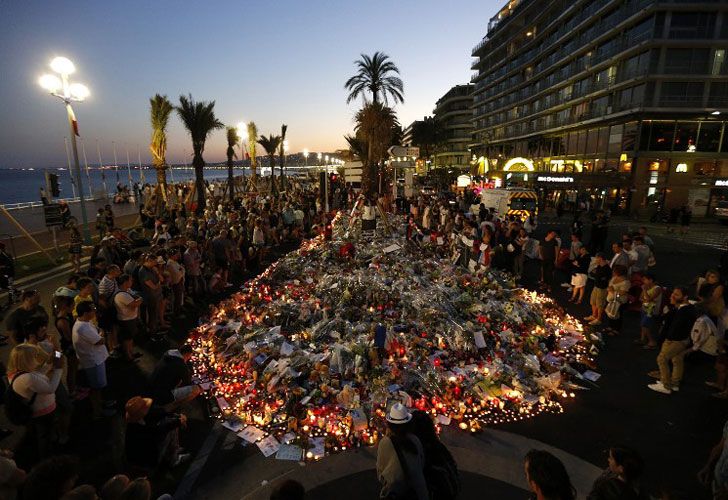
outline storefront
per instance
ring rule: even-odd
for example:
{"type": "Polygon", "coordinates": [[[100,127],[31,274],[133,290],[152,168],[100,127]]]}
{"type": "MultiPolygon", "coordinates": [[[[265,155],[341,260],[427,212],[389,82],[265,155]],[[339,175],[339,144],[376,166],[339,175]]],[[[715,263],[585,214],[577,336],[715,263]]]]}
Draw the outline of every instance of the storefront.
{"type": "Polygon", "coordinates": [[[720,201],[724,202],[728,200],[728,178],[719,178],[714,180],[712,187],[709,190],[709,197],[707,205],[707,217],[715,217],[715,209],[720,201]]]}

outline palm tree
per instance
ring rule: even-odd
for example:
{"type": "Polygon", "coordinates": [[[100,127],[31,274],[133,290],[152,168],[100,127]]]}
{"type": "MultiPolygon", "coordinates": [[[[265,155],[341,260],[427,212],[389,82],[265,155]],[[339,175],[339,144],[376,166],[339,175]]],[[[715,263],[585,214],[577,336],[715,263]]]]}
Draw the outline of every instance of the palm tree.
{"type": "Polygon", "coordinates": [[[378,165],[391,143],[393,132],[399,124],[394,111],[381,103],[373,102],[364,106],[356,115],[355,119],[356,123],[355,128],[358,137],[367,142],[367,161],[363,170],[362,188],[368,193],[372,193],[378,172],[378,165]]]}
{"type": "Polygon", "coordinates": [[[283,178],[283,183],[282,181],[281,186],[283,186],[285,182],[284,170],[286,161],[285,154],[285,142],[287,129],[287,125],[283,124],[281,127],[281,132],[279,148],[279,152],[280,172],[279,179],[283,178]]]}
{"type": "Polygon", "coordinates": [[[271,190],[276,197],[277,195],[274,176],[275,158],[276,149],[277,149],[281,142],[281,137],[270,134],[268,137],[261,135],[259,140],[257,141],[265,150],[269,157],[269,164],[271,168],[271,190]]]}
{"type": "Polygon", "coordinates": [[[344,137],[347,142],[349,146],[349,150],[352,156],[362,162],[362,165],[366,164],[367,162],[368,145],[366,140],[362,139],[359,134],[357,135],[345,135],[344,137]]]}
{"type": "Polygon", "coordinates": [[[372,93],[372,103],[380,103],[380,96],[386,105],[390,95],[395,104],[398,102],[403,103],[403,82],[398,76],[399,70],[386,54],[377,51],[371,57],[361,53],[361,58],[353,63],[358,69],[357,73],[346,81],[345,87],[349,92],[347,99],[347,104],[362,95],[366,102],[366,92],[372,93]]]}
{"type": "Polygon", "coordinates": [[[198,215],[202,214],[206,204],[204,174],[205,163],[202,156],[207,138],[215,129],[224,128],[224,124],[217,119],[214,112],[215,101],[205,102],[196,102],[190,94],[189,97],[180,96],[180,106],[176,107],[177,113],[190,134],[192,140],[193,154],[192,164],[195,170],[196,184],[198,198],[197,211],[198,215]]]}
{"type": "Polygon", "coordinates": [[[153,164],[157,175],[157,187],[156,185],[157,196],[161,195],[162,199],[167,203],[166,162],[166,154],[167,144],[166,129],[173,106],[166,96],[157,94],[152,98],[150,98],[150,114],[152,129],[152,133],[150,145],[150,151],[152,155],[153,164]]]}
{"type": "Polygon", "coordinates": [[[248,153],[250,156],[250,165],[252,173],[251,176],[251,187],[254,192],[257,188],[257,166],[256,147],[256,143],[258,136],[258,132],[256,124],[252,121],[247,124],[248,132],[248,153]]]}
{"type": "Polygon", "coordinates": [[[227,132],[227,151],[226,149],[228,172],[228,179],[229,199],[232,204],[234,197],[234,187],[233,164],[233,158],[237,157],[234,148],[238,145],[239,141],[238,131],[236,127],[228,126],[226,130],[227,132]]]}

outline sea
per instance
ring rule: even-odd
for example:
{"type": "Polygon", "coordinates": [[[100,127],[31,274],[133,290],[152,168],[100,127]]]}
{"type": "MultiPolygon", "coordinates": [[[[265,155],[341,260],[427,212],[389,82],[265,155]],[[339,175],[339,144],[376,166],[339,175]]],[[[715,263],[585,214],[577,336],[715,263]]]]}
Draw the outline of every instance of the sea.
{"type": "MultiPolygon", "coordinates": [[[[36,201],[40,201],[40,188],[45,186],[45,172],[58,174],[60,192],[60,198],[72,198],[77,196],[76,187],[69,170],[64,168],[52,169],[15,169],[9,168],[0,170],[0,204],[10,204],[36,201]]],[[[118,182],[128,186],[130,174],[133,183],[140,182],[143,171],[145,183],[156,184],[156,171],[152,168],[133,168],[129,171],[125,166],[117,169],[111,168],[101,169],[89,168],[88,173],[82,168],[82,182],[85,196],[90,196],[89,184],[95,194],[104,193],[104,182],[108,193],[114,193],[118,182]]],[[[176,182],[194,179],[194,172],[193,168],[175,167],[167,171],[167,183],[176,182]]],[[[205,168],[204,175],[206,180],[227,179],[227,169],[216,168],[205,168]]],[[[234,175],[249,175],[249,170],[238,167],[234,169],[234,175]]]]}

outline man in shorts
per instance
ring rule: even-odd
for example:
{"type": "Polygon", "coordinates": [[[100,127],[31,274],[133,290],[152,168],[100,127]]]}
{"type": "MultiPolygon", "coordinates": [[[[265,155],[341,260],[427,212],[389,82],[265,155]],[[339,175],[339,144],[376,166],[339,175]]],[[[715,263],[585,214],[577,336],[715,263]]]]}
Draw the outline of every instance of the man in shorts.
{"type": "Polygon", "coordinates": [[[103,335],[97,328],[94,323],[96,316],[96,305],[92,302],[80,302],[76,309],[78,316],[72,330],[72,339],[75,352],[79,361],[79,366],[85,373],[88,385],[91,390],[90,395],[93,417],[98,419],[101,415],[101,406],[102,402],[101,391],[107,386],[106,369],[106,360],[109,356],[103,335]]]}
{"type": "Polygon", "coordinates": [[[588,274],[594,281],[594,285],[590,297],[590,303],[592,310],[592,314],[584,319],[591,325],[596,326],[601,325],[604,312],[607,302],[607,291],[611,274],[611,270],[603,252],[598,252],[595,257],[596,267],[588,274]]]}

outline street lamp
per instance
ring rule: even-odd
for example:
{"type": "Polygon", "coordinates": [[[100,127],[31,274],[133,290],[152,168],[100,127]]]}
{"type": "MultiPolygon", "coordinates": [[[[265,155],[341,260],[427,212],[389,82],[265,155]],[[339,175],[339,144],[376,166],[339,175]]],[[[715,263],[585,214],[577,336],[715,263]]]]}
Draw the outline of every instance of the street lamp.
{"type": "Polygon", "coordinates": [[[309,150],[306,148],[303,149],[303,154],[305,161],[305,165],[307,168],[307,159],[309,155],[309,150]]]}
{"type": "Polygon", "coordinates": [[[321,163],[322,158],[322,154],[320,151],[318,154],[317,152],[317,158],[320,165],[321,163]]]}
{"type": "Polygon", "coordinates": [[[71,137],[74,160],[74,173],[78,190],[83,225],[82,229],[85,243],[90,246],[91,241],[83,189],[76,139],[78,128],[76,119],[70,102],[83,102],[90,94],[89,89],[81,83],[69,83],[69,75],[75,72],[75,66],[70,60],[64,57],[55,57],[50,64],[51,69],[61,77],[53,74],[46,74],[39,78],[39,84],[52,95],[62,100],[66,108],[71,137]]]}
{"type": "Polygon", "coordinates": [[[236,127],[237,135],[240,141],[241,159],[241,164],[244,170],[244,163],[245,157],[244,152],[244,148],[246,149],[245,143],[248,139],[247,124],[244,122],[239,122],[236,127]]]}

